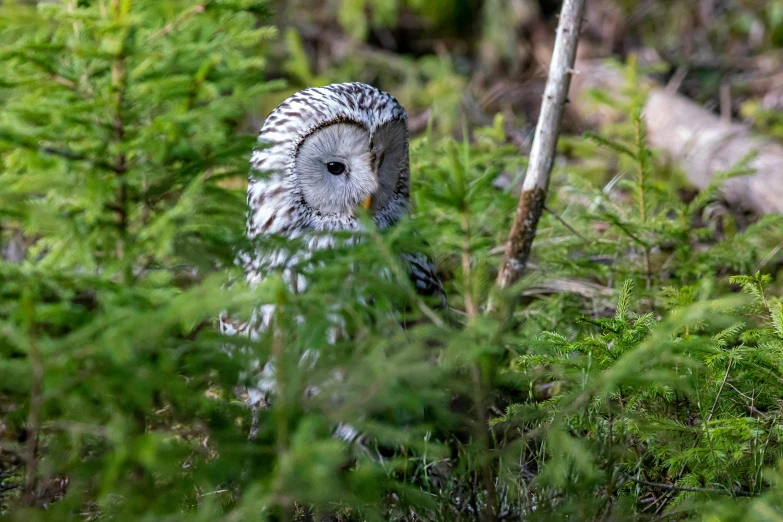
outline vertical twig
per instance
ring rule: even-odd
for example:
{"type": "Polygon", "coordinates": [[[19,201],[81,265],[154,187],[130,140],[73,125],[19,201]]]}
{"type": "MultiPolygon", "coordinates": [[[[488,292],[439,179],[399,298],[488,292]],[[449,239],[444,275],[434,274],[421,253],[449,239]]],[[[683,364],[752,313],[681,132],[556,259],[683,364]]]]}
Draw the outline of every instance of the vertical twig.
{"type": "MultiPolygon", "coordinates": [[[[119,186],[117,190],[115,210],[118,220],[119,238],[116,247],[116,254],[121,260],[124,256],[128,229],[128,204],[127,181],[124,177],[128,169],[127,158],[122,149],[125,136],[125,127],[123,119],[123,108],[127,83],[126,49],[127,29],[124,29],[121,49],[118,54],[113,60],[111,66],[111,91],[114,96],[112,126],[114,139],[119,150],[114,161],[113,169],[119,181],[119,186]]],[[[112,15],[115,22],[120,21],[126,14],[130,7],[129,0],[122,1],[112,0],[110,4],[112,15]]]]}
{"type": "Polygon", "coordinates": [[[481,373],[481,369],[477,361],[471,367],[472,381],[475,395],[474,400],[476,409],[478,426],[478,435],[481,441],[482,450],[487,453],[481,457],[481,474],[483,475],[484,487],[486,491],[485,512],[485,522],[494,522],[497,518],[497,507],[495,486],[490,463],[486,457],[491,452],[489,436],[487,436],[488,426],[488,421],[485,409],[485,396],[481,373]]]}
{"type": "MultiPolygon", "coordinates": [[[[275,311],[271,323],[273,330],[271,351],[272,357],[275,362],[275,371],[276,401],[274,415],[276,434],[276,446],[278,462],[284,460],[287,454],[289,446],[288,419],[287,390],[286,383],[287,367],[284,350],[283,327],[283,315],[286,311],[284,292],[280,291],[278,296],[275,311]]],[[[291,522],[291,505],[287,495],[282,495],[278,500],[281,522],[291,522]]]]}
{"type": "MultiPolygon", "coordinates": [[[[462,258],[463,280],[466,311],[470,325],[474,322],[478,312],[473,294],[472,273],[472,258],[470,246],[471,236],[467,206],[467,202],[463,202],[461,225],[463,235],[462,258]]],[[[471,367],[471,373],[477,420],[477,435],[486,457],[491,451],[490,440],[487,433],[488,427],[488,422],[485,409],[485,396],[481,369],[477,360],[471,367]]],[[[496,521],[497,505],[491,462],[483,456],[480,463],[486,494],[486,500],[484,504],[486,522],[496,521]]]]}
{"type": "Polygon", "coordinates": [[[727,84],[722,84],[719,91],[720,95],[720,113],[721,121],[726,124],[731,124],[732,116],[732,108],[730,86],[727,84]]]}
{"type": "Polygon", "coordinates": [[[523,183],[515,216],[505,248],[505,252],[496,283],[502,288],[510,286],[524,273],[539,219],[544,206],[563,110],[565,104],[575,60],[579,34],[584,10],[584,0],[565,0],[561,11],[555,44],[539,118],[536,128],[530,156],[529,166],[523,183]]]}
{"type": "MultiPolygon", "coordinates": [[[[288,411],[286,398],[285,377],[285,373],[286,365],[284,359],[282,335],[280,331],[278,321],[275,319],[272,346],[272,352],[276,365],[276,369],[275,376],[278,395],[278,404],[276,404],[275,418],[277,443],[277,457],[278,461],[284,460],[288,451],[288,411]]],[[[279,498],[280,516],[281,522],[289,522],[291,519],[291,506],[287,497],[279,498]]],[[[278,308],[276,316],[279,316],[283,312],[278,308]]]]}
{"type": "MultiPolygon", "coordinates": [[[[640,220],[644,225],[647,219],[646,212],[646,191],[647,183],[646,146],[644,140],[644,130],[641,115],[637,115],[634,119],[635,136],[636,142],[639,191],[639,196],[640,220]]],[[[650,259],[650,249],[647,243],[643,243],[644,253],[646,289],[649,290],[652,283],[652,277],[650,259]]]]}
{"type": "Polygon", "coordinates": [[[763,308],[772,320],[772,311],[769,305],[765,294],[765,290],[763,281],[760,277],[760,274],[757,272],[755,276],[756,281],[756,285],[760,296],[763,308]]]}
{"type": "Polygon", "coordinates": [[[719,399],[724,388],[727,382],[728,377],[733,363],[733,357],[731,357],[728,364],[724,375],[717,393],[710,411],[707,418],[704,423],[705,427],[712,419],[717,407],[719,399]]]}
{"type": "Polygon", "coordinates": [[[29,356],[31,368],[30,406],[27,419],[26,456],[26,468],[24,488],[21,497],[21,504],[26,507],[34,507],[37,501],[37,458],[39,441],[40,411],[42,400],[42,393],[44,370],[40,353],[38,349],[35,325],[35,306],[33,297],[29,289],[23,297],[24,306],[27,317],[27,326],[29,342],[29,356]]]}
{"type": "Polygon", "coordinates": [[[462,252],[462,268],[463,276],[464,296],[466,312],[469,318],[473,318],[478,312],[473,295],[472,272],[471,266],[472,260],[470,247],[471,233],[468,213],[466,208],[463,208],[461,219],[461,226],[463,235],[462,252]]]}
{"type": "Polygon", "coordinates": [[[614,419],[613,412],[610,411],[608,420],[607,459],[607,466],[606,507],[604,512],[600,519],[601,522],[609,521],[613,509],[616,481],[613,441],[613,427],[614,419]]]}
{"type": "MultiPolygon", "coordinates": [[[[709,423],[712,419],[715,413],[720,397],[725,386],[733,364],[733,357],[731,357],[728,364],[717,393],[709,413],[706,419],[702,424],[712,451],[711,440],[709,433],[709,423]]],[[[674,495],[675,490],[673,488],[661,498],[661,504],[656,508],[655,517],[663,510],[668,503],[670,498],[674,495]]],[[[684,465],[672,481],[675,485],[684,476],[686,467],[684,465]]],[[[702,432],[697,432],[693,448],[697,448],[701,439],[702,432]]]]}
{"type": "MultiPolygon", "coordinates": [[[[476,437],[483,451],[483,455],[480,459],[480,466],[486,497],[484,504],[485,522],[491,522],[497,519],[496,494],[491,462],[486,456],[491,454],[490,438],[488,434],[488,422],[485,407],[485,393],[481,369],[479,361],[474,361],[471,367],[471,375],[477,424],[476,431],[476,437]]],[[[460,162],[454,157],[455,172],[461,197],[460,208],[462,242],[461,257],[465,307],[469,325],[474,325],[478,312],[474,290],[472,271],[471,233],[470,220],[463,167],[460,162]]],[[[465,167],[470,164],[466,157],[465,167]]],[[[478,519],[478,511],[474,514],[478,519]]]]}

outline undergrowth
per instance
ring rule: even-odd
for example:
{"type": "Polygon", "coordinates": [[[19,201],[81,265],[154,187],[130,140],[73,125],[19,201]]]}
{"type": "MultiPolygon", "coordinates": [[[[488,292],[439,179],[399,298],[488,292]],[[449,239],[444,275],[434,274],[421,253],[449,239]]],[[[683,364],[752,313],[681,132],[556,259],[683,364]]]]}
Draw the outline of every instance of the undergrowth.
{"type": "MultiPolygon", "coordinates": [[[[619,103],[629,120],[597,134],[562,138],[546,213],[539,226],[528,276],[504,293],[492,285],[517,200],[511,190],[495,188],[500,176],[513,188],[527,163],[506,141],[500,116],[491,127],[466,130],[462,141],[428,132],[410,143],[415,211],[400,225],[383,233],[367,232],[357,246],[320,253],[299,267],[310,283],[306,292],[293,293],[280,276],[271,275],[255,288],[225,283],[236,274],[231,259],[243,242],[244,187],[234,188],[252,147],[252,138],[241,138],[241,116],[265,92],[279,87],[261,77],[265,12],[253,1],[210,2],[198,13],[190,2],[80,3],[29,9],[4,5],[1,62],[9,74],[0,87],[0,244],[7,259],[0,263],[0,508],[11,520],[497,520],[777,520],[782,499],[780,458],[783,330],[779,249],[783,231],[781,216],[765,216],[750,224],[736,220],[715,186],[693,194],[647,145],[633,70],[628,71],[629,97],[619,103]],[[258,435],[248,441],[252,415],[233,392],[239,375],[257,360],[276,359],[277,389],[269,408],[258,413],[258,435]],[[418,297],[397,261],[397,252],[421,248],[425,238],[448,292],[449,311],[418,297]],[[214,327],[220,310],[243,315],[264,303],[277,306],[273,327],[255,341],[222,338],[214,327]],[[336,434],[355,433],[350,444],[336,434]]],[[[746,161],[720,176],[747,175],[746,161]]]]}

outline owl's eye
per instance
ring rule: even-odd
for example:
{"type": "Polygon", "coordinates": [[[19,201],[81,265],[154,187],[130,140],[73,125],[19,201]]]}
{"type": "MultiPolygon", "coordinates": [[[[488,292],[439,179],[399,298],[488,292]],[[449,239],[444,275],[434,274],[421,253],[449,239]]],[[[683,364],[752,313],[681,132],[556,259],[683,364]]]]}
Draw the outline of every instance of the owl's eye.
{"type": "Polygon", "coordinates": [[[344,173],[346,169],[345,163],[337,162],[328,162],[327,165],[327,169],[331,174],[336,175],[340,175],[344,173]]]}

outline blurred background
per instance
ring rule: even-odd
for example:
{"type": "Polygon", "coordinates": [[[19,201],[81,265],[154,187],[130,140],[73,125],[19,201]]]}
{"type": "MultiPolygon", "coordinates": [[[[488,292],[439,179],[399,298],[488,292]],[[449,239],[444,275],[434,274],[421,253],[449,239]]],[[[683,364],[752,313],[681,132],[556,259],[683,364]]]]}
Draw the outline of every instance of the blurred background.
{"type": "MultiPolygon", "coordinates": [[[[393,92],[409,110],[414,130],[423,129],[430,113],[445,133],[459,127],[461,117],[471,124],[486,124],[498,111],[506,116],[507,125],[521,132],[536,120],[561,2],[541,0],[334,0],[318,1],[295,0],[273,3],[274,21],[282,34],[270,61],[269,74],[287,79],[291,88],[279,98],[301,87],[351,79],[370,83],[393,92]]],[[[773,135],[781,133],[780,111],[783,107],[783,66],[780,61],[783,44],[783,2],[775,0],[588,0],[579,47],[579,60],[610,58],[624,62],[634,56],[642,71],[664,85],[673,80],[679,91],[712,113],[743,122],[758,131],[773,135]]],[[[573,109],[566,116],[565,130],[582,130],[591,122],[573,109]]],[[[263,117],[269,106],[259,112],[263,117]]]]}

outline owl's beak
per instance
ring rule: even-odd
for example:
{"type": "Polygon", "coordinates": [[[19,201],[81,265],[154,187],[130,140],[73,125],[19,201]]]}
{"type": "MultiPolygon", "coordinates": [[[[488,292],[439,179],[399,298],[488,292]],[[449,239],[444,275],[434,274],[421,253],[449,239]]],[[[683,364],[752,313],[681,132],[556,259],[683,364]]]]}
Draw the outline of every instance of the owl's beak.
{"type": "Polygon", "coordinates": [[[361,204],[362,206],[365,210],[369,210],[372,202],[372,196],[368,196],[361,204]]]}

